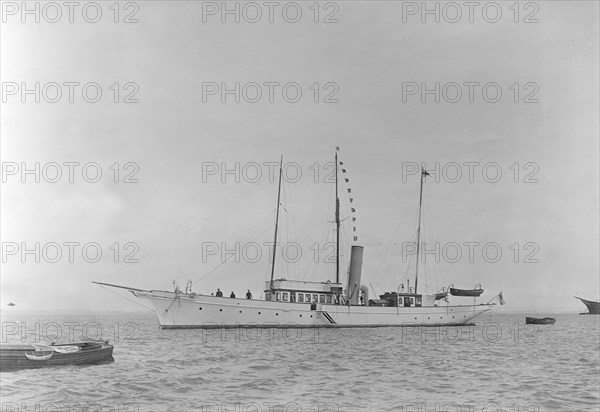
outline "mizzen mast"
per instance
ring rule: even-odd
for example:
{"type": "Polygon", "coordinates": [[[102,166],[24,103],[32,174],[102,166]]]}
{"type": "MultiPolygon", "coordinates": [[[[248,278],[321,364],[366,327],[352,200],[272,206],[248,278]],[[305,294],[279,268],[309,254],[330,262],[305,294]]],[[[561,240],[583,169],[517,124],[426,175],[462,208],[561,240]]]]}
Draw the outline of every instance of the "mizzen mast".
{"type": "Polygon", "coordinates": [[[337,152],[340,148],[336,146],[335,161],[335,192],[336,202],[335,213],[336,235],[336,264],[335,283],[339,283],[340,265],[340,256],[339,252],[340,244],[340,204],[338,192],[338,156],[337,152]]]}

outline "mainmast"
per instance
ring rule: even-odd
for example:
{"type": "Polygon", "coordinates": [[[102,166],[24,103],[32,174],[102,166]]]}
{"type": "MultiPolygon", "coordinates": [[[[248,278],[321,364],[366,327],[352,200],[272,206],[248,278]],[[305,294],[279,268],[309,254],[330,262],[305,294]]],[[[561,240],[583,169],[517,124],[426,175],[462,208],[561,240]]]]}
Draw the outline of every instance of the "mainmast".
{"type": "Polygon", "coordinates": [[[423,186],[424,178],[430,174],[422,168],[420,187],[419,211],[418,216],[417,242],[416,264],[415,281],[415,288],[414,293],[417,294],[418,278],[418,271],[419,257],[420,241],[421,219],[422,198],[423,186]]]}
{"type": "Polygon", "coordinates": [[[335,282],[339,284],[340,264],[339,260],[340,256],[339,252],[340,242],[340,203],[338,193],[338,161],[337,150],[340,149],[336,147],[335,162],[335,189],[336,205],[335,212],[336,234],[336,273],[335,282]]]}
{"type": "Polygon", "coordinates": [[[280,162],[280,170],[278,188],[277,204],[276,213],[275,229],[274,238],[272,263],[271,272],[270,285],[270,289],[273,290],[273,286],[275,266],[276,249],[278,228],[278,223],[280,204],[281,185],[282,177],[282,169],[283,155],[281,155],[280,162]]]}

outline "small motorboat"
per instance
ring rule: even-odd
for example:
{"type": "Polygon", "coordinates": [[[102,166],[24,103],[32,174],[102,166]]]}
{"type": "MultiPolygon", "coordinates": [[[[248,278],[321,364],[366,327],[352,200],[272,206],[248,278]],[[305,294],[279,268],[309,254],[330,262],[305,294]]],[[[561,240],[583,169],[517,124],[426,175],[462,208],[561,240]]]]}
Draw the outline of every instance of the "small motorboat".
{"type": "Polygon", "coordinates": [[[38,368],[69,365],[82,365],[108,363],[115,361],[112,356],[113,348],[108,342],[85,341],[80,342],[61,344],[40,345],[34,344],[6,344],[0,345],[0,372],[38,368]]]}
{"type": "Polygon", "coordinates": [[[555,318],[548,317],[542,318],[530,317],[526,317],[526,324],[538,324],[542,325],[553,324],[557,321],[555,318]]]}

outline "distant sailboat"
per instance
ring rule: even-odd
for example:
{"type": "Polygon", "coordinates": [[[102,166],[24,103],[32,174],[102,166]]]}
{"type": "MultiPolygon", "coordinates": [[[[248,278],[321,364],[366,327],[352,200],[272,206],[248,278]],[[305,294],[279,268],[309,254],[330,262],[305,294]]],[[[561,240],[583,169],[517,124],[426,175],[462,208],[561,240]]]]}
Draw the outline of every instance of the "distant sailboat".
{"type": "Polygon", "coordinates": [[[591,301],[575,296],[576,299],[578,299],[585,304],[589,312],[585,313],[581,313],[584,314],[589,314],[596,315],[600,314],[600,302],[597,302],[591,301]]]}

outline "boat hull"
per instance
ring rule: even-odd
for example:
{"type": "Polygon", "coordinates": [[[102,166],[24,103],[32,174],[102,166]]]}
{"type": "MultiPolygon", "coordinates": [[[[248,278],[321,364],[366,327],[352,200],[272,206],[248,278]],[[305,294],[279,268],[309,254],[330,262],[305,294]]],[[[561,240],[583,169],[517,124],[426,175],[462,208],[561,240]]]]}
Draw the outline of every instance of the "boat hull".
{"type": "Polygon", "coordinates": [[[490,310],[495,305],[487,304],[477,305],[409,307],[344,306],[313,303],[293,303],[229,298],[168,292],[148,291],[131,291],[139,298],[150,304],[158,316],[160,327],[164,329],[191,328],[205,329],[246,327],[251,328],[283,328],[296,327],[300,328],[323,327],[369,327],[462,325],[471,323],[474,318],[490,310]]]}
{"type": "Polygon", "coordinates": [[[584,299],[577,297],[575,297],[584,303],[588,309],[588,313],[586,314],[599,315],[600,313],[600,302],[595,302],[584,299]]]}
{"type": "Polygon", "coordinates": [[[450,288],[450,294],[454,296],[469,297],[478,297],[484,292],[483,289],[476,289],[468,290],[462,289],[450,288]]]}
{"type": "MultiPolygon", "coordinates": [[[[50,350],[54,346],[44,346],[42,351],[32,345],[2,345],[0,348],[0,371],[4,372],[25,369],[31,369],[71,365],[86,365],[107,363],[115,361],[112,356],[113,346],[105,343],[92,344],[88,343],[82,343],[78,344],[70,344],[69,346],[77,345],[81,347],[77,352],[67,353],[62,353],[50,350]],[[46,355],[36,355],[42,353],[46,355]],[[52,356],[47,356],[48,352],[52,356]]],[[[59,348],[64,345],[57,345],[54,347],[59,348]]]]}
{"type": "Polygon", "coordinates": [[[556,319],[547,317],[548,318],[542,318],[526,317],[526,324],[538,324],[542,325],[553,324],[556,322],[556,319]]]}

